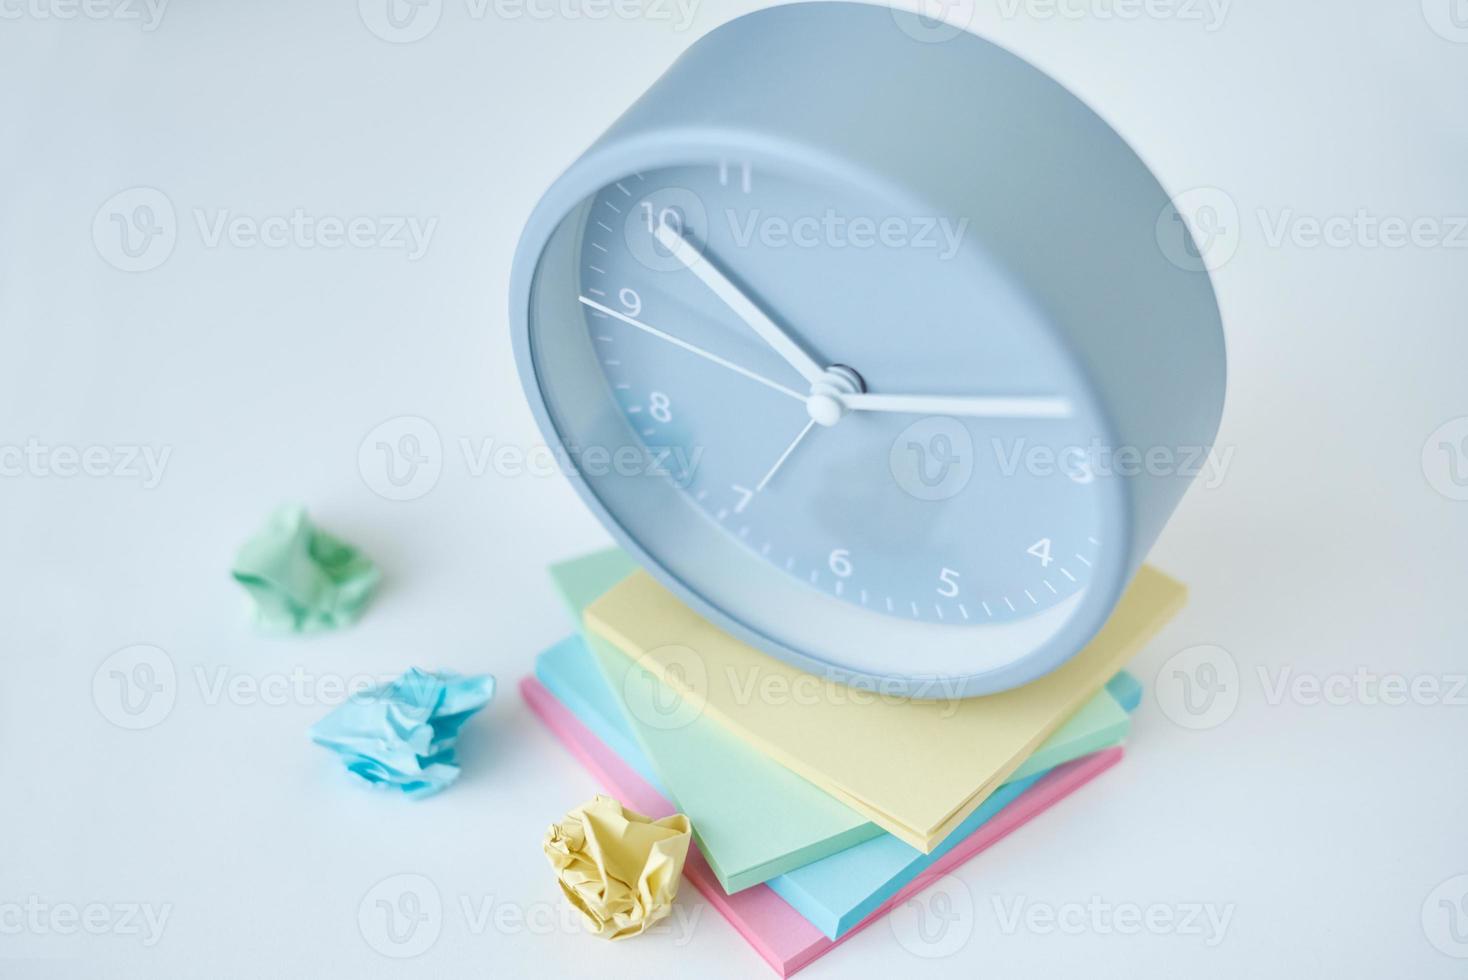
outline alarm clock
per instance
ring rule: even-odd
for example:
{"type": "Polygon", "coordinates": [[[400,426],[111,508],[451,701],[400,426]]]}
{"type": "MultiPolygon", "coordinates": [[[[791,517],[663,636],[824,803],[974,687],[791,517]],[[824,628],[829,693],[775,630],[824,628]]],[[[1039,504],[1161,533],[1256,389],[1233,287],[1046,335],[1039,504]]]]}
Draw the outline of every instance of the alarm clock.
{"type": "Polygon", "coordinates": [[[1223,406],[1226,349],[1210,281],[1190,232],[1138,155],[1092,109],[1029,63],[975,35],[936,32],[920,17],[868,4],[820,2],[776,7],[735,19],[700,39],[550,187],[529,218],[513,262],[510,296],[514,351],[529,402],[546,439],[569,461],[574,486],[617,541],[678,597],[731,635],[807,671],[896,696],[951,698],[993,693],[1040,677],[1074,656],[1104,623],[1191,480],[1189,461],[1210,450],[1223,406]]]}

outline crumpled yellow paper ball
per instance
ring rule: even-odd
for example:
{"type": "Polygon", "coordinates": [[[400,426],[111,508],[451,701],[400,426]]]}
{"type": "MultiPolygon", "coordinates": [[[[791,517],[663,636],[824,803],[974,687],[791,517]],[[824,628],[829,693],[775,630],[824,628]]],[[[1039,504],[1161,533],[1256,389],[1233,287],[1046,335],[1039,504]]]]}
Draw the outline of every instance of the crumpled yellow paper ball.
{"type": "Polygon", "coordinates": [[[625,808],[613,798],[598,795],[590,802],[571,810],[560,823],[551,826],[542,845],[568,901],[581,913],[589,930],[612,941],[637,935],[668,915],[676,895],[691,838],[689,819],[684,814],[675,814],[656,821],[625,808]]]}

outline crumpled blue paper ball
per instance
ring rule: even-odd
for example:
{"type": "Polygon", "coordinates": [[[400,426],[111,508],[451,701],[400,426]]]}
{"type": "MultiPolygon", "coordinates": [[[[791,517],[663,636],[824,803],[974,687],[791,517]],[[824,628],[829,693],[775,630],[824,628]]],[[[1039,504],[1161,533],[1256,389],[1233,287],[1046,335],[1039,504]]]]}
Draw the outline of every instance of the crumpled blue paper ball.
{"type": "Polygon", "coordinates": [[[445,788],[457,778],[460,770],[456,758],[456,745],[462,725],[492,700],[496,684],[492,675],[463,676],[450,672],[427,672],[414,667],[398,679],[352,698],[319,721],[310,731],[311,740],[338,753],[348,770],[366,781],[397,789],[411,797],[428,796],[445,788]]]}

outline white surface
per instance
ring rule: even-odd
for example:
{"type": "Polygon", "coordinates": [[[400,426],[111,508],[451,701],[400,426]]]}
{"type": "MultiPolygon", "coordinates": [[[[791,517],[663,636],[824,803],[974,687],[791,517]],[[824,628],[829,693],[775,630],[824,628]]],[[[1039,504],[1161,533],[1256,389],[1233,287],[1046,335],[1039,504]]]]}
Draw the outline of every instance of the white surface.
{"type": "MultiPolygon", "coordinates": [[[[258,977],[768,975],[753,953],[690,890],[679,906],[698,920],[690,943],[671,933],[611,947],[544,919],[558,899],[538,843],[545,826],[595,787],[520,704],[513,685],[568,627],[542,567],[606,540],[561,478],[474,471],[463,450],[537,445],[510,358],[504,311],[507,269],[522,220],[546,184],[696,36],[755,3],[703,3],[686,31],[665,20],[501,17],[522,7],[443,0],[439,25],[417,43],[389,44],[370,33],[353,4],[174,2],[151,33],[134,22],[44,19],[66,0],[5,4],[0,46],[0,445],[169,447],[162,481],[25,473],[0,479],[0,975],[14,976],[258,977]],[[394,673],[411,664],[495,672],[504,684],[495,705],[467,729],[462,782],[440,798],[417,804],[362,792],[304,734],[324,709],[311,684],[278,704],[213,692],[217,680],[394,673]],[[358,629],[297,642],[254,637],[226,571],[234,549],[279,499],[303,499],[323,524],[364,547],[387,571],[386,589],[358,629]],[[315,216],[437,219],[423,257],[393,249],[209,246],[193,215],[289,216],[295,207],[315,216]],[[178,670],[175,706],[154,728],[130,733],[111,724],[93,700],[93,676],[112,652],[140,643],[162,647],[178,670]],[[124,273],[99,257],[91,226],[111,196],[139,185],[163,190],[180,217],[173,254],[151,271],[124,273]],[[384,958],[358,927],[375,883],[400,872],[426,875],[444,901],[438,936],[416,960],[384,958]],[[13,909],[32,898],[46,906],[139,903],[172,910],[156,945],[120,929],[66,935],[53,912],[16,930],[13,909]],[[384,499],[425,490],[432,465],[399,493],[386,484],[375,441],[441,437],[438,484],[410,502],[384,499]],[[476,920],[488,901],[510,906],[511,918],[476,920]]],[[[1024,3],[1002,0],[974,16],[975,27],[1062,79],[1118,127],[1174,191],[1209,186],[1225,191],[1218,288],[1230,344],[1231,386],[1220,446],[1234,454],[1221,485],[1191,492],[1152,557],[1193,586],[1192,604],[1134,665],[1149,689],[1125,764],[964,869],[954,895],[974,908],[934,948],[915,943],[912,917],[869,929],[804,976],[1462,976],[1443,906],[1468,891],[1468,786],[1462,762],[1468,705],[1310,704],[1269,698],[1281,670],[1323,679],[1359,669],[1441,678],[1462,674],[1468,509],[1428,434],[1468,412],[1465,245],[1337,246],[1275,236],[1277,222],[1356,216],[1445,219],[1468,214],[1467,41],[1441,1],[1272,3],[1200,4],[1024,3]],[[1001,930],[992,897],[1006,902],[1233,906],[1226,936],[1113,934],[1086,919],[1075,934],[1001,930]],[[1206,714],[1181,713],[1173,671],[1207,662],[1238,667],[1238,684],[1206,714]]]]}

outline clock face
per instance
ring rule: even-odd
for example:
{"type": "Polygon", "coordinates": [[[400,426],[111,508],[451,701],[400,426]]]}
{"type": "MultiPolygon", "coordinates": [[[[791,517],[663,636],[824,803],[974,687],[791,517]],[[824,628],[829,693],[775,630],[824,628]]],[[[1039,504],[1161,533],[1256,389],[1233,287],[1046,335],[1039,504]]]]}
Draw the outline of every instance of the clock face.
{"type": "Polygon", "coordinates": [[[1033,307],[990,265],[959,221],[847,190],[840,181],[792,177],[729,161],[626,175],[585,200],[562,229],[564,273],[555,276],[557,318],[575,316],[593,365],[577,382],[582,404],[601,403],[650,465],[633,479],[662,482],[674,492],[663,499],[777,577],[785,589],[813,593],[876,616],[955,629],[1044,619],[1054,629],[1073,611],[1106,547],[1098,489],[1099,433],[1080,379],[1033,307]],[[826,373],[813,378],[800,356],[751,324],[762,317],[826,373]],[[898,399],[850,409],[861,393],[898,399]]]}

